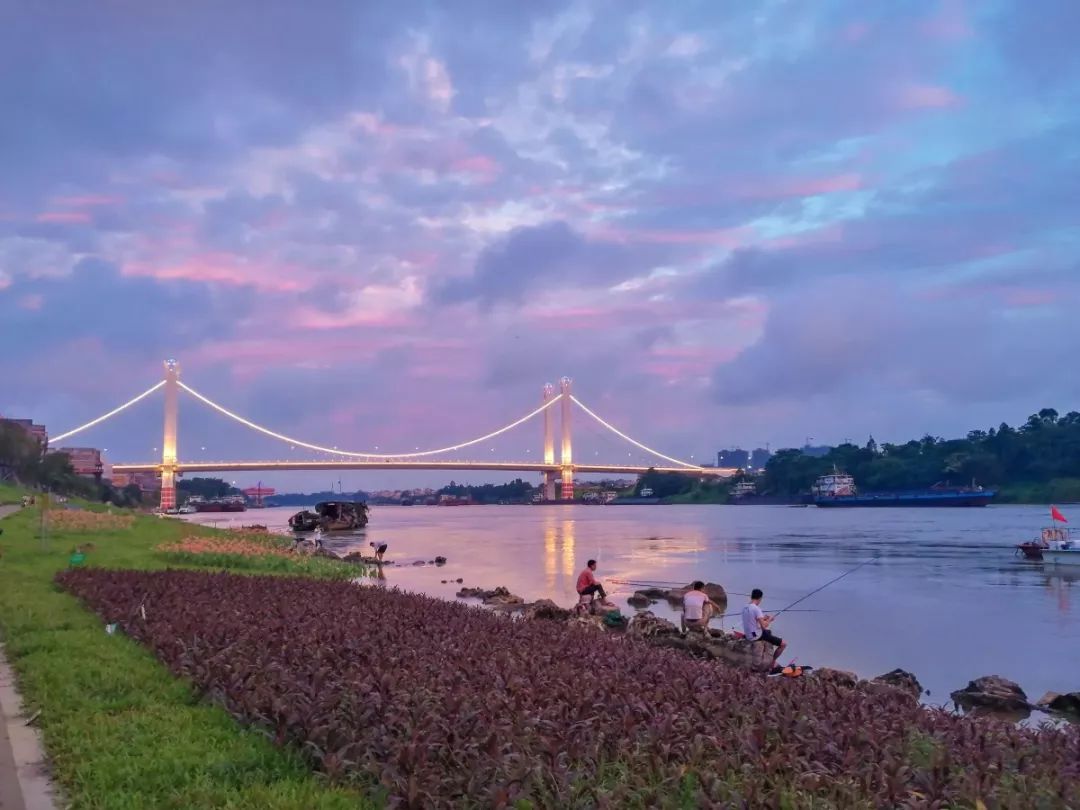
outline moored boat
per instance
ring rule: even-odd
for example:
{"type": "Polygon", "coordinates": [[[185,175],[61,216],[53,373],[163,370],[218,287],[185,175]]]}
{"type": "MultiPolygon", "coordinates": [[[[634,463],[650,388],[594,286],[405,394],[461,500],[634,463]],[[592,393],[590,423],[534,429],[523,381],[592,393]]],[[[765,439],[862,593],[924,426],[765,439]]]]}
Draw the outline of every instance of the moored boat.
{"type": "Polygon", "coordinates": [[[1068,523],[1067,518],[1054,506],[1050,506],[1052,525],[1043,529],[1038,539],[1025,542],[1016,546],[1017,552],[1023,555],[1025,559],[1036,561],[1046,559],[1045,552],[1054,544],[1064,545],[1067,549],[1070,545],[1077,546],[1077,541],[1071,534],[1069,529],[1058,527],[1057,523],[1068,523]]]}
{"type": "Polygon", "coordinates": [[[324,532],[351,531],[362,528],[368,524],[368,505],[362,502],[340,501],[327,501],[316,504],[314,510],[303,510],[290,517],[288,523],[291,530],[299,532],[313,531],[319,529],[324,532]]]}
{"type": "Polygon", "coordinates": [[[986,489],[981,486],[957,487],[939,483],[928,489],[872,492],[859,493],[852,476],[835,472],[818,478],[807,501],[811,504],[825,508],[850,507],[975,507],[988,505],[997,494],[996,490],[986,489]]]}

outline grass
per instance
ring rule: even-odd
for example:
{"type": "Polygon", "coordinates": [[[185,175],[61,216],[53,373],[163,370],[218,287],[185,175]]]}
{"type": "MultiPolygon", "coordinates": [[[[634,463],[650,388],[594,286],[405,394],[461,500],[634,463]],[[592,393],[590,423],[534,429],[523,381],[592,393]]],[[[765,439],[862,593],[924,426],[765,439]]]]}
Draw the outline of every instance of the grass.
{"type": "Polygon", "coordinates": [[[0,482],[0,505],[20,503],[22,497],[25,491],[22,488],[10,483],[4,482],[0,482]]]}
{"type": "MultiPolygon", "coordinates": [[[[16,670],[23,699],[36,711],[55,777],[72,808],[361,808],[375,806],[359,793],[330,785],[314,774],[296,751],[277,749],[259,733],[240,726],[222,710],[198,700],[188,684],[173,677],[148,651],[123,636],[106,634],[100,621],[52,583],[54,573],[66,566],[72,548],[88,541],[95,545],[86,562],[107,567],[148,569],[180,566],[153,549],[191,533],[191,527],[177,521],[140,517],[132,529],[89,534],[85,532],[54,533],[43,543],[36,537],[38,510],[27,509],[3,521],[0,549],[0,628],[9,661],[16,670]]],[[[292,573],[285,560],[271,560],[272,573],[292,573]]],[[[247,559],[248,570],[263,572],[257,559],[247,559]]],[[[214,565],[235,565],[234,560],[215,560],[214,565]]]]}

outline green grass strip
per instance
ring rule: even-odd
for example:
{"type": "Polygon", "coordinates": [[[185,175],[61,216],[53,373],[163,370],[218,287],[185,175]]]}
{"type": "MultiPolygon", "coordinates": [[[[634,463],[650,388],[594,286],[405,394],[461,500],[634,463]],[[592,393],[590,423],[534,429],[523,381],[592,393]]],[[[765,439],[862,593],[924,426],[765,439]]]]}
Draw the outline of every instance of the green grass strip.
{"type": "MultiPolygon", "coordinates": [[[[153,549],[192,532],[191,527],[172,520],[140,517],[131,529],[108,532],[53,534],[43,543],[38,537],[38,510],[27,509],[0,522],[0,630],[25,703],[42,714],[38,720],[57,780],[72,808],[347,808],[375,806],[356,792],[328,785],[294,751],[277,749],[258,732],[243,728],[222,710],[197,700],[186,683],[172,676],[148,651],[121,635],[108,635],[98,619],[53,584],[53,574],[67,565],[74,546],[91,541],[95,546],[84,564],[107,567],[148,569],[181,566],[153,549]]],[[[290,573],[280,560],[270,561],[275,573],[290,573]]]]}

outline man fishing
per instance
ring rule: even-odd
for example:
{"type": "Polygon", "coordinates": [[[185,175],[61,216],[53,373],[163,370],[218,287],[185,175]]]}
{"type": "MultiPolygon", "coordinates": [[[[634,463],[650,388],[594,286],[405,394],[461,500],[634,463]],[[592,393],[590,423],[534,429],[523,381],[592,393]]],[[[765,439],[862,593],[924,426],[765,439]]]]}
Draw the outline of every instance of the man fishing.
{"type": "Polygon", "coordinates": [[[712,601],[704,591],[704,581],[693,581],[690,591],[683,596],[683,610],[681,618],[681,632],[686,633],[688,628],[697,628],[707,632],[708,623],[713,615],[720,615],[724,612],[717,604],[712,601]]]}
{"type": "Polygon", "coordinates": [[[577,580],[576,589],[579,596],[588,596],[594,594],[598,594],[601,600],[606,602],[606,593],[603,587],[595,578],[594,574],[597,564],[595,559],[588,560],[586,568],[582,571],[577,580]]]}
{"type": "Polygon", "coordinates": [[[751,641],[763,641],[776,647],[773,659],[774,666],[788,645],[779,637],[772,633],[770,627],[775,618],[767,615],[760,609],[760,603],[763,597],[763,590],[756,588],[751,591],[750,602],[742,609],[742,617],[743,631],[746,638],[751,641]]]}

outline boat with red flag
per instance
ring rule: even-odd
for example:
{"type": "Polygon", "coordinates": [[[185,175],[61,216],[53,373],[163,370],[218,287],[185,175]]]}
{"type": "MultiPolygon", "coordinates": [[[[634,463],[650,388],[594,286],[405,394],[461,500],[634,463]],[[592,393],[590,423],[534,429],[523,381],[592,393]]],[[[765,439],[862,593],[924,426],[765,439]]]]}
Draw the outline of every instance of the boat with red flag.
{"type": "Polygon", "coordinates": [[[1080,551],[1080,543],[1071,530],[1060,525],[1069,522],[1056,506],[1050,506],[1051,526],[1042,529],[1039,538],[1017,545],[1017,552],[1030,560],[1048,560],[1054,562],[1070,562],[1080,565],[1080,557],[1067,556],[1070,553],[1075,554],[1080,551]],[[1065,552],[1064,556],[1056,552],[1065,552]]]}

